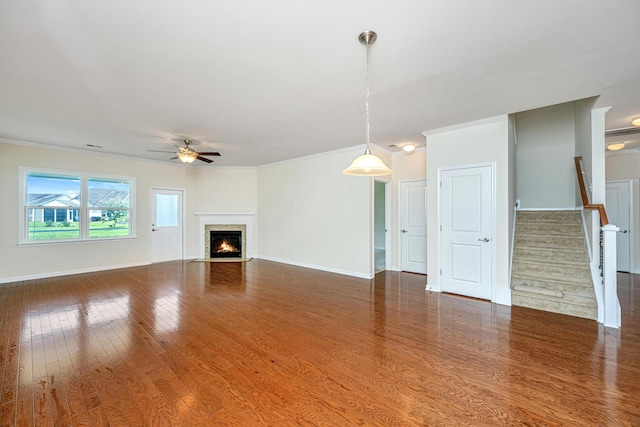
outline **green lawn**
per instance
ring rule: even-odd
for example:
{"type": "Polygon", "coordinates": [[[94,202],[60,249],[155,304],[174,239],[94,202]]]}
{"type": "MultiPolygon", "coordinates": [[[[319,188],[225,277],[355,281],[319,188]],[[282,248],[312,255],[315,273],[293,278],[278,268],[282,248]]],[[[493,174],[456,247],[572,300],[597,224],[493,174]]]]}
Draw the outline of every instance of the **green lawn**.
{"type": "MultiPolygon", "coordinates": [[[[40,222],[29,222],[28,240],[49,240],[72,239],[76,239],[80,237],[79,223],[75,222],[66,223],[67,227],[62,223],[53,223],[48,227],[46,223],[40,222]]],[[[101,222],[103,221],[89,222],[89,238],[99,238],[120,237],[129,235],[129,223],[118,223],[115,227],[111,227],[114,221],[101,222]]]]}

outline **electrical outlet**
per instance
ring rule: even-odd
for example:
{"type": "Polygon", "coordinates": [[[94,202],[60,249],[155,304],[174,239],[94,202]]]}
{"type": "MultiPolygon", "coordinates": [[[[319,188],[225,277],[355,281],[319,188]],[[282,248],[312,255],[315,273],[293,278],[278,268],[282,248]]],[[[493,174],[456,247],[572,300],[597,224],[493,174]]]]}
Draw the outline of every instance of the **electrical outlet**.
{"type": "Polygon", "coordinates": [[[295,248],[294,251],[296,254],[300,254],[300,250],[299,248],[295,248]]]}

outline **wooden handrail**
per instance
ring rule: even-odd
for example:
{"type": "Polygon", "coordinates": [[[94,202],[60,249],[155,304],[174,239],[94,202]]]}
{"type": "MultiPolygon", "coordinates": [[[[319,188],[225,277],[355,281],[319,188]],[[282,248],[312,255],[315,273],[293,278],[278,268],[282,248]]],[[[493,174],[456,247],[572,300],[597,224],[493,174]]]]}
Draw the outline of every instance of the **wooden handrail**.
{"type": "Polygon", "coordinates": [[[608,218],[606,212],[604,204],[593,204],[589,203],[588,195],[587,193],[583,175],[581,168],[580,161],[582,159],[581,155],[576,157],[574,157],[574,161],[576,169],[578,181],[580,189],[582,201],[584,209],[588,209],[592,210],[596,209],[599,211],[601,224],[605,225],[609,224],[608,218]]]}

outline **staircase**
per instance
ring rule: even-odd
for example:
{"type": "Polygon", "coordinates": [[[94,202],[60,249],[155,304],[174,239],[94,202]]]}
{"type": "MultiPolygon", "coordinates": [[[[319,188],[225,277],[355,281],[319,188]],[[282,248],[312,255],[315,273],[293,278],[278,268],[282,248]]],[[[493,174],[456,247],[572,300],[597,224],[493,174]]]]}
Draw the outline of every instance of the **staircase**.
{"type": "Polygon", "coordinates": [[[513,305],[526,307],[597,320],[597,306],[589,264],[589,259],[584,235],[581,215],[579,211],[517,211],[511,284],[513,305]]]}

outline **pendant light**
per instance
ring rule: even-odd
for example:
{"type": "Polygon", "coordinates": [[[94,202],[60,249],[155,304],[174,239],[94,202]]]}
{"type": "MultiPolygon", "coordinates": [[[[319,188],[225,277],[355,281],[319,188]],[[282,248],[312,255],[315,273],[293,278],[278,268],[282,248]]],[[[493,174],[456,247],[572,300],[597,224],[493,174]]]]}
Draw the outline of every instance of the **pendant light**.
{"type": "Polygon", "coordinates": [[[370,138],[369,123],[369,96],[370,92],[369,83],[369,52],[370,46],[377,40],[377,34],[372,31],[365,31],[359,35],[359,40],[366,48],[366,87],[365,110],[366,132],[366,146],[364,154],[356,158],[349,167],[343,170],[343,174],[357,176],[379,176],[391,174],[392,172],[384,163],[380,158],[372,154],[369,145],[370,138]]]}

